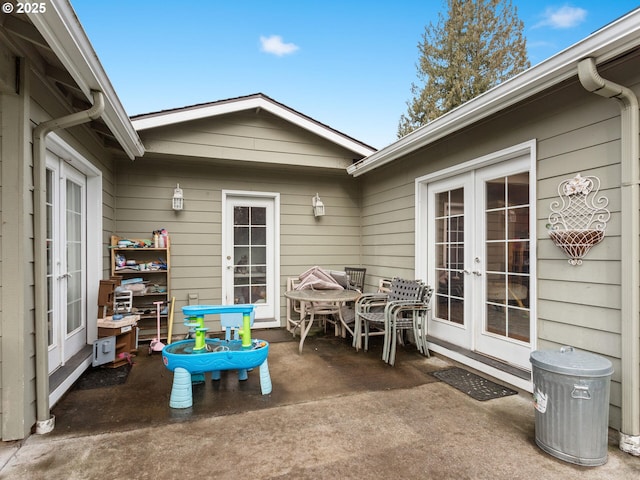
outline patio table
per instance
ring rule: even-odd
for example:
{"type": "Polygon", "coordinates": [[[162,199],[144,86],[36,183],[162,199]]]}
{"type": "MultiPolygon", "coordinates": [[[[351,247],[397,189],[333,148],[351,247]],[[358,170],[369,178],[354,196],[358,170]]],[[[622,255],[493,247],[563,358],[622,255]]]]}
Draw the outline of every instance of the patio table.
{"type": "Polygon", "coordinates": [[[340,327],[344,337],[346,330],[353,334],[353,331],[349,328],[342,315],[342,306],[347,302],[351,302],[356,300],[361,296],[360,292],[353,290],[317,290],[306,289],[302,290],[291,290],[285,292],[285,297],[301,303],[301,332],[300,337],[299,352],[301,355],[303,349],[304,341],[313,323],[316,310],[327,310],[327,304],[334,304],[340,323],[340,327]],[[310,317],[307,324],[305,320],[306,312],[305,304],[309,303],[309,311],[310,317]]]}

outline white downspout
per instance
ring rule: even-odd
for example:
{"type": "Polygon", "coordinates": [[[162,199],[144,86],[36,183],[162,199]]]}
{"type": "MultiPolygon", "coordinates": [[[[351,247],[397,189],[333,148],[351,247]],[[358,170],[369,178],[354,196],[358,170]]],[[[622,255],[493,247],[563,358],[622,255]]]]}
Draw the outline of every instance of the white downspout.
{"type": "Polygon", "coordinates": [[[621,373],[622,383],[620,449],[631,454],[640,456],[640,298],[640,241],[639,237],[640,209],[639,187],[640,183],[639,149],[639,106],[637,96],[629,89],[604,79],[598,74],[595,59],[587,58],[580,61],[578,65],[578,74],[583,87],[588,91],[607,98],[616,99],[620,104],[621,112],[621,240],[623,245],[627,243],[631,246],[623,251],[630,257],[621,260],[621,373]]]}
{"type": "Polygon", "coordinates": [[[49,394],[48,349],[47,301],[46,294],[46,199],[46,146],[45,139],[48,134],[56,130],[64,129],[91,121],[101,116],[105,106],[103,93],[93,90],[93,106],[87,110],[71,114],[55,119],[40,123],[33,131],[34,206],[34,269],[35,321],[36,387],[36,433],[41,434],[48,433],[54,429],[55,418],[50,415],[49,394]]]}

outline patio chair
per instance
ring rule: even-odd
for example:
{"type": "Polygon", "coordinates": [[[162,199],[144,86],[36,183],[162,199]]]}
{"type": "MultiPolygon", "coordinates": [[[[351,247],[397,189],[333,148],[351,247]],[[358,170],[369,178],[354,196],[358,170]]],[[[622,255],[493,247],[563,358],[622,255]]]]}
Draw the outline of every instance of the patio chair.
{"type": "Polygon", "coordinates": [[[358,350],[364,336],[364,351],[368,350],[369,336],[384,335],[383,351],[382,358],[386,363],[395,362],[395,353],[396,335],[403,330],[405,317],[410,317],[416,343],[421,353],[425,354],[426,340],[426,322],[421,321],[427,316],[428,304],[424,303],[426,293],[431,297],[432,289],[423,284],[420,280],[409,280],[398,278],[394,278],[388,287],[388,281],[380,281],[380,291],[388,288],[388,292],[383,291],[371,294],[363,294],[356,303],[356,316],[353,345],[358,350]]]}
{"type": "MultiPolygon", "coordinates": [[[[348,277],[349,281],[348,289],[356,290],[361,293],[364,291],[364,283],[366,272],[366,268],[352,267],[345,267],[344,271],[348,277]]],[[[346,324],[350,326],[352,331],[355,321],[355,302],[347,302],[341,309],[342,318],[346,324]]]]}
{"type": "Polygon", "coordinates": [[[365,278],[366,272],[366,268],[352,267],[345,266],[344,269],[345,273],[348,275],[351,287],[357,290],[362,293],[364,292],[365,278]]]}
{"type": "Polygon", "coordinates": [[[413,332],[414,341],[419,352],[428,357],[430,356],[428,349],[426,337],[427,329],[427,317],[431,299],[434,290],[432,287],[425,285],[422,291],[422,298],[416,302],[410,301],[402,301],[390,308],[385,318],[386,323],[385,330],[389,331],[389,335],[385,336],[385,342],[384,351],[386,351],[386,358],[383,351],[383,359],[392,366],[395,362],[396,349],[397,341],[402,339],[403,332],[409,330],[413,332]]]}
{"type": "MultiPolygon", "coordinates": [[[[302,312],[301,303],[287,298],[286,311],[286,327],[292,334],[295,338],[296,329],[300,329],[305,316],[307,312],[303,316],[302,312]]],[[[295,288],[300,282],[299,277],[289,277],[287,280],[287,291],[295,290],[295,288]]]]}

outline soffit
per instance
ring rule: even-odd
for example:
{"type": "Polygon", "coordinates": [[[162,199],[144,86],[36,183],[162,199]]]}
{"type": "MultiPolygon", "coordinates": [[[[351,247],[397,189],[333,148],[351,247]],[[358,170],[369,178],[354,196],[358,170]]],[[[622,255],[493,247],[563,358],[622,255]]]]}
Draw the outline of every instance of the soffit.
{"type": "MultiPolygon", "coordinates": [[[[73,77],[56,52],[32,22],[29,16],[12,13],[0,15],[0,38],[13,52],[15,56],[29,58],[31,70],[49,86],[52,93],[64,104],[69,105],[69,113],[85,110],[91,107],[90,92],[73,77]]],[[[133,129],[129,127],[134,134],[123,147],[122,134],[119,139],[107,124],[107,121],[112,125],[119,122],[112,120],[117,115],[110,115],[108,110],[103,116],[86,124],[105,148],[119,152],[125,152],[131,159],[135,155],[141,155],[143,151],[142,144],[133,129]]],[[[117,99],[113,100],[113,93],[108,101],[110,106],[116,103],[121,107],[117,99]]],[[[60,24],[64,24],[64,20],[59,17],[54,17],[60,24]]],[[[102,92],[108,96],[109,92],[102,92]]]]}

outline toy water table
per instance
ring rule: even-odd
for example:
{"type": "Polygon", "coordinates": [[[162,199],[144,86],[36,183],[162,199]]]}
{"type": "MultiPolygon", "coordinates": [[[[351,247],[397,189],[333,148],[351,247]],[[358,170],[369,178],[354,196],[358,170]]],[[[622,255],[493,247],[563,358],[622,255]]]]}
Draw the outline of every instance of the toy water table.
{"type": "Polygon", "coordinates": [[[211,372],[212,380],[219,380],[221,370],[238,370],[239,380],[247,380],[247,370],[259,367],[261,391],[264,396],[272,392],[272,387],[267,360],[269,345],[265,340],[251,339],[251,327],[254,308],[253,304],[241,304],[237,305],[199,305],[182,307],[185,318],[184,324],[189,327],[195,338],[175,342],[165,346],[162,351],[162,356],[165,367],[174,373],[170,404],[171,408],[187,408],[192,406],[192,383],[203,383],[205,372],[211,372]],[[204,316],[209,314],[220,314],[221,323],[226,329],[226,339],[205,338],[208,328],[204,326],[204,316]],[[237,337],[232,339],[230,335],[230,329],[236,329],[237,337]]]}

